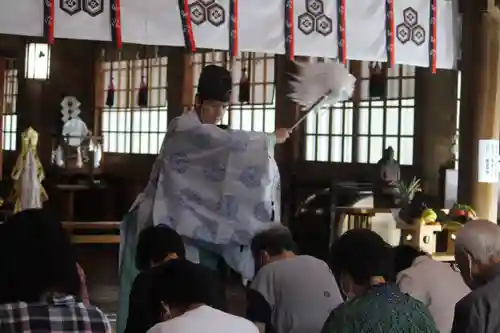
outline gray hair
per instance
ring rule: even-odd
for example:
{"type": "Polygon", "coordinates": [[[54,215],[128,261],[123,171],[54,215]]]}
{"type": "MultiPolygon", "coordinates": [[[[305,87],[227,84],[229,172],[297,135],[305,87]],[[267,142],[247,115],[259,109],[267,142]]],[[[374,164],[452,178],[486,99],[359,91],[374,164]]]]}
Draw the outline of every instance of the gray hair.
{"type": "Polygon", "coordinates": [[[488,263],[491,258],[500,258],[500,228],[497,224],[487,220],[474,220],[466,223],[457,233],[455,246],[456,250],[461,250],[467,252],[472,258],[481,262],[482,263],[488,263]]]}

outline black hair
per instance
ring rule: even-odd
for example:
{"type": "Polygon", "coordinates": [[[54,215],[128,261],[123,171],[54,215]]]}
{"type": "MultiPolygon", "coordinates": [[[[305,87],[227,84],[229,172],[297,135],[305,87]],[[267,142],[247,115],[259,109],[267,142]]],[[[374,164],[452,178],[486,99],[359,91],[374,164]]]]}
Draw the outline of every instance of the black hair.
{"type": "Polygon", "coordinates": [[[292,235],[289,229],[283,226],[277,226],[261,232],[255,235],[252,240],[251,245],[252,252],[255,257],[262,251],[267,252],[271,256],[279,255],[286,251],[290,251],[295,252],[297,247],[292,235]]]}
{"type": "Polygon", "coordinates": [[[228,102],[231,96],[232,84],[232,80],[231,73],[223,67],[214,65],[207,65],[201,71],[198,84],[197,96],[201,103],[205,100],[213,100],[223,102],[228,102]]]}
{"type": "Polygon", "coordinates": [[[199,275],[199,267],[195,264],[186,260],[174,260],[161,266],[155,275],[155,279],[153,283],[157,299],[171,307],[175,307],[185,312],[191,306],[197,304],[205,304],[209,305],[213,303],[213,292],[208,280],[199,275]]]}
{"type": "Polygon", "coordinates": [[[392,248],[376,233],[368,229],[354,229],[346,232],[339,239],[333,243],[331,250],[330,262],[332,270],[338,278],[342,272],[348,273],[357,285],[368,285],[372,277],[381,276],[390,281],[393,281],[393,269],[392,248]]]}
{"type": "Polygon", "coordinates": [[[185,247],[181,236],[174,230],[166,225],[160,224],[160,225],[148,227],[142,231],[139,235],[136,251],[136,266],[138,270],[147,270],[153,261],[154,263],[163,261],[169,254],[175,254],[180,258],[185,258],[185,247]]]}
{"type": "Polygon", "coordinates": [[[400,272],[412,266],[415,259],[420,256],[427,255],[427,253],[418,248],[408,245],[400,245],[393,248],[394,253],[394,268],[396,276],[400,272]]]}
{"type": "Polygon", "coordinates": [[[69,236],[63,227],[60,221],[41,209],[32,209],[20,212],[7,219],[2,228],[2,253],[1,257],[2,271],[0,281],[0,303],[15,302],[39,302],[44,295],[55,293],[73,296],[79,300],[81,288],[77,267],[76,257],[69,236]]]}

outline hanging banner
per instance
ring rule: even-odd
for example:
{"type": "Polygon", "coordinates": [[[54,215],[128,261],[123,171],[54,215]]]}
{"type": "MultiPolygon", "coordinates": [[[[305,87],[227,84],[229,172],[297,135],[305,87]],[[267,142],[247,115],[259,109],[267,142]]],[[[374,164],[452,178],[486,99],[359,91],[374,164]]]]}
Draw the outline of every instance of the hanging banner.
{"type": "Polygon", "coordinates": [[[436,30],[436,68],[455,68],[459,56],[461,33],[461,29],[460,24],[461,20],[458,14],[458,4],[453,1],[449,1],[435,0],[437,9],[436,30]]]}
{"type": "Polygon", "coordinates": [[[429,65],[430,19],[430,0],[414,0],[410,1],[393,1],[393,23],[395,35],[394,42],[394,62],[397,64],[402,64],[425,67],[429,65]]]}
{"type": "Polygon", "coordinates": [[[111,41],[110,0],[60,0],[54,2],[54,37],[58,38],[77,39],[90,40],[111,41]]]}
{"type": "Polygon", "coordinates": [[[285,0],[241,0],[238,1],[239,23],[239,43],[240,51],[269,53],[272,54],[284,54],[285,50],[284,39],[284,12],[285,0]]]}
{"type": "Polygon", "coordinates": [[[382,62],[387,60],[386,53],[386,10],[385,1],[375,0],[361,0],[351,1],[347,0],[345,3],[345,41],[344,46],[346,53],[348,59],[354,59],[366,61],[382,62]]]}
{"type": "Polygon", "coordinates": [[[479,140],[478,153],[478,182],[483,183],[498,183],[499,179],[499,174],[500,170],[499,165],[500,151],[500,147],[499,140],[495,139],[490,139],[486,140],[479,140]]]}
{"type": "Polygon", "coordinates": [[[132,0],[120,0],[120,18],[122,39],[123,43],[129,43],[149,45],[165,45],[158,43],[150,43],[149,39],[153,40],[156,36],[154,33],[148,36],[147,29],[147,24],[155,24],[154,17],[152,17],[150,21],[145,19],[149,13],[148,9],[153,2],[153,0],[142,1],[132,0]]]}
{"type": "Polygon", "coordinates": [[[185,47],[191,51],[201,48],[206,49],[230,50],[230,43],[238,42],[237,52],[233,47],[233,55],[239,52],[254,52],[272,54],[286,54],[292,59],[295,55],[337,58],[341,61],[356,60],[382,62],[436,68],[454,68],[459,51],[458,12],[455,4],[448,0],[355,0],[250,0],[246,1],[224,0],[98,0],[30,0],[9,1],[5,0],[0,3],[0,34],[7,34],[40,37],[49,32],[58,38],[112,41],[119,47],[120,42],[149,45],[185,47]],[[116,29],[118,16],[121,29],[116,29]],[[119,12],[111,10],[119,4],[119,12]],[[47,1],[53,4],[48,12],[47,1]],[[49,16],[51,25],[46,24],[49,16]]]}
{"type": "Polygon", "coordinates": [[[294,0],[294,50],[296,56],[337,57],[338,48],[337,45],[338,26],[337,13],[337,2],[330,0],[294,0]]]}
{"type": "Polygon", "coordinates": [[[45,0],[34,0],[12,1],[4,1],[0,1],[0,34],[7,34],[38,37],[43,36],[44,28],[44,12],[45,0]]]}

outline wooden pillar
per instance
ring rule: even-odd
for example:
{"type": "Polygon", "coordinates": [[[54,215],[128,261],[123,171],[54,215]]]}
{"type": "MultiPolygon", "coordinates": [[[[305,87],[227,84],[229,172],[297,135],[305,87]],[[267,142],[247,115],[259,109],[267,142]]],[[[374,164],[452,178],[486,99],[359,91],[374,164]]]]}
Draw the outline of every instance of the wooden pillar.
{"type": "Polygon", "coordinates": [[[481,12],[476,1],[465,1],[463,25],[462,66],[462,81],[459,148],[459,203],[471,204],[481,218],[497,221],[498,184],[478,183],[478,147],[480,139],[499,139],[500,131],[500,27],[499,22],[489,13],[481,12]]]}
{"type": "MultiPolygon", "coordinates": [[[[184,107],[184,103],[187,103],[188,96],[192,96],[192,70],[188,65],[188,61],[190,57],[183,48],[170,48],[168,54],[168,63],[167,80],[168,118],[169,122],[173,119],[183,114],[184,107]]],[[[192,98],[189,104],[192,104],[192,98]]]]}

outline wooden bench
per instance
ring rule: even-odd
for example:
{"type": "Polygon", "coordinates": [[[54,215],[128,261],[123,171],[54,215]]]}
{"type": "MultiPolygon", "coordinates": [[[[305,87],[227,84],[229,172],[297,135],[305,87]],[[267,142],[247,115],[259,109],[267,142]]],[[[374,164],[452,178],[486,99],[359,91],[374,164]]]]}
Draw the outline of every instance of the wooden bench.
{"type": "Polygon", "coordinates": [[[69,233],[74,244],[120,244],[120,228],[121,222],[117,221],[76,222],[70,221],[62,222],[63,226],[69,233]],[[109,233],[110,231],[115,233],[111,234],[89,234],[89,232],[102,232],[109,233]]]}

